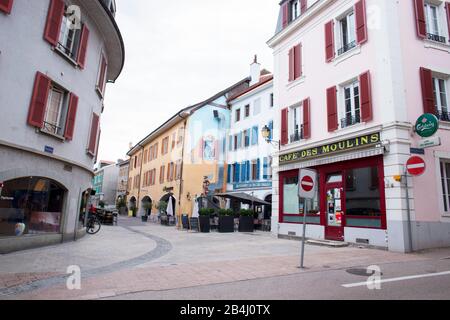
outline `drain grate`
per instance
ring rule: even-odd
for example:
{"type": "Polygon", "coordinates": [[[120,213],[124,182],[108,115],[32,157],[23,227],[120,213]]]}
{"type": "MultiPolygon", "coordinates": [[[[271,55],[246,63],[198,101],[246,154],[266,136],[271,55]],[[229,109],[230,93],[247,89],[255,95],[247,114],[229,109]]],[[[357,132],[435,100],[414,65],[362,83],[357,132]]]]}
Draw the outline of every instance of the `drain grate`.
{"type": "MultiPolygon", "coordinates": [[[[369,272],[367,269],[363,268],[353,268],[351,269],[347,269],[346,272],[350,274],[359,276],[368,277],[374,274],[374,272],[369,272]]],[[[381,275],[383,275],[382,272],[381,275]]]]}

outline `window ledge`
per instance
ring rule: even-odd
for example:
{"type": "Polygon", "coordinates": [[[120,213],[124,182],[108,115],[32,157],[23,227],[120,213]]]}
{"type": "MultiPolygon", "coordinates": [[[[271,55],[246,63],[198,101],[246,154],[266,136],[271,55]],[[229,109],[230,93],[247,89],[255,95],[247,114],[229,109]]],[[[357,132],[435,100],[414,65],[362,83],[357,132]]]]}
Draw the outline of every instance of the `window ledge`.
{"type": "Polygon", "coordinates": [[[444,121],[440,120],[439,123],[439,129],[448,130],[450,130],[450,122],[446,121],[444,121]]]}
{"type": "Polygon", "coordinates": [[[294,80],[290,82],[286,85],[287,89],[289,90],[305,82],[305,77],[306,79],[305,75],[303,75],[301,76],[295,80],[294,80]]]}
{"type": "Polygon", "coordinates": [[[71,58],[65,53],[60,49],[57,47],[53,47],[53,50],[61,56],[70,63],[76,68],[78,68],[78,63],[74,60],[71,58]]]}
{"type": "Polygon", "coordinates": [[[48,132],[40,128],[38,128],[37,131],[42,134],[47,135],[61,141],[61,142],[65,142],[67,140],[64,137],[59,135],[48,132]]]}
{"type": "Polygon", "coordinates": [[[366,122],[361,122],[350,126],[348,126],[344,128],[339,127],[336,131],[333,132],[338,133],[342,133],[349,132],[357,130],[366,126],[366,122]]]}
{"type": "Polygon", "coordinates": [[[448,44],[441,43],[436,41],[433,41],[428,39],[424,39],[424,47],[438,50],[444,51],[450,54],[450,45],[448,44]]]}
{"type": "Polygon", "coordinates": [[[339,64],[352,57],[352,56],[359,55],[361,52],[361,45],[357,45],[357,46],[338,56],[333,60],[333,62],[335,66],[339,64]]]}

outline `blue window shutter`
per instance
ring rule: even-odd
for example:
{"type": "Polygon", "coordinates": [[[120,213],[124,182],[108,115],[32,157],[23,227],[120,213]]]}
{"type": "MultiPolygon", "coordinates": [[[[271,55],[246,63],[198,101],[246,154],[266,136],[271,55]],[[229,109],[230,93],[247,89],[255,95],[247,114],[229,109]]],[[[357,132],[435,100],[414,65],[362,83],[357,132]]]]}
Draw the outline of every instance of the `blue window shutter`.
{"type": "Polygon", "coordinates": [[[240,164],[237,163],[236,166],[235,181],[236,182],[240,182],[240,164]]]}
{"type": "Polygon", "coordinates": [[[252,145],[257,145],[258,143],[258,127],[256,126],[252,128],[252,145]]]}
{"type": "Polygon", "coordinates": [[[263,171],[263,178],[264,180],[268,180],[268,158],[266,157],[264,158],[263,171]]]}
{"type": "Polygon", "coordinates": [[[247,180],[250,181],[251,166],[251,162],[249,161],[248,160],[246,164],[247,166],[247,180]]]}
{"type": "Polygon", "coordinates": [[[238,136],[238,149],[242,147],[242,133],[239,133],[238,136]]]}
{"type": "Polygon", "coordinates": [[[241,173],[241,182],[246,182],[246,170],[247,172],[246,168],[247,169],[244,161],[241,165],[242,168],[241,173]]]}
{"type": "Polygon", "coordinates": [[[273,138],[273,121],[270,121],[268,126],[270,130],[270,132],[269,139],[272,140],[273,138]]]}
{"type": "Polygon", "coordinates": [[[227,183],[231,183],[231,170],[232,166],[230,165],[228,165],[228,170],[227,179],[227,183]]]}
{"type": "Polygon", "coordinates": [[[256,176],[256,180],[260,180],[260,160],[258,157],[257,162],[257,167],[256,171],[257,169],[256,176]]]}

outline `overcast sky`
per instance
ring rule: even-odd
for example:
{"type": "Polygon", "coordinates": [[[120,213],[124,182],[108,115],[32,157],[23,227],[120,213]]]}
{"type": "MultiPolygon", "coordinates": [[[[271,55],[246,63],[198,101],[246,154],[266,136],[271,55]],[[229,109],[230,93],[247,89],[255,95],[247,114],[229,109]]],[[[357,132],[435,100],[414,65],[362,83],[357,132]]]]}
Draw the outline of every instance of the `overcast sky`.
{"type": "Polygon", "coordinates": [[[274,34],[278,13],[278,0],[186,0],[182,1],[152,0],[116,0],[118,9],[116,18],[125,42],[126,58],[124,69],[116,84],[108,84],[105,101],[105,110],[102,117],[102,133],[98,159],[115,161],[120,158],[125,159],[129,143],[137,143],[182,108],[200,102],[249,75],[249,68],[253,55],[257,53],[262,67],[273,71],[273,63],[272,52],[266,43],[274,34]]]}

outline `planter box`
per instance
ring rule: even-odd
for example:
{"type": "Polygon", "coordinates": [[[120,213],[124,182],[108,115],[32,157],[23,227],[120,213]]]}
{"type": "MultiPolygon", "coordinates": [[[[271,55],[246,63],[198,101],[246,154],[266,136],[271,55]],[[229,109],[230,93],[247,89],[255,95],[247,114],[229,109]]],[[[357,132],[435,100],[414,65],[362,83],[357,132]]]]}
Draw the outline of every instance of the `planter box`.
{"type": "Polygon", "coordinates": [[[209,233],[210,231],[210,217],[208,216],[200,216],[199,219],[200,227],[200,231],[203,233],[209,233]]]}
{"type": "Polygon", "coordinates": [[[254,232],[254,218],[252,217],[245,216],[239,218],[239,232],[254,232]]]}
{"type": "Polygon", "coordinates": [[[234,231],[234,217],[230,216],[220,216],[219,219],[219,232],[222,233],[233,233],[234,231]]]}

